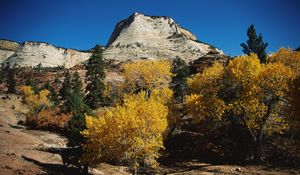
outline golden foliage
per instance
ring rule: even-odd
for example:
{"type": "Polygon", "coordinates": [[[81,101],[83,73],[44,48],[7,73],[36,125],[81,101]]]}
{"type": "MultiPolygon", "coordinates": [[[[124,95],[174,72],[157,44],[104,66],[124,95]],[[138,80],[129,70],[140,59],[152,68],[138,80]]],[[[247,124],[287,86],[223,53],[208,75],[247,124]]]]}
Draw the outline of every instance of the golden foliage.
{"type": "Polygon", "coordinates": [[[220,80],[223,76],[224,72],[224,68],[222,64],[218,62],[215,62],[214,65],[204,70],[203,73],[199,73],[190,78],[188,78],[187,82],[190,92],[194,93],[209,94],[215,94],[219,89],[219,82],[220,80]]]}
{"type": "Polygon", "coordinates": [[[240,56],[231,61],[227,67],[217,64],[207,69],[201,74],[197,74],[188,80],[188,84],[190,93],[187,97],[187,105],[190,113],[198,121],[206,117],[215,117],[219,119],[228,111],[232,111],[236,116],[240,118],[242,122],[250,131],[256,135],[264,128],[266,134],[271,134],[274,132],[281,132],[287,128],[287,125],[285,120],[281,114],[284,105],[280,100],[286,98],[290,83],[294,78],[295,76],[292,70],[279,62],[265,64],[261,64],[257,56],[253,54],[248,56],[240,56]]]}
{"type": "Polygon", "coordinates": [[[273,54],[268,58],[268,62],[274,63],[275,62],[279,62],[292,69],[293,72],[298,76],[300,76],[300,52],[293,51],[292,49],[280,48],[277,52],[273,54]]]}
{"type": "Polygon", "coordinates": [[[141,89],[152,90],[153,88],[164,87],[168,86],[171,80],[172,73],[171,72],[171,65],[169,61],[165,61],[161,60],[157,61],[141,60],[142,61],[137,61],[128,63],[123,66],[124,70],[124,74],[126,86],[130,89],[134,91],[137,89],[141,89]]]}
{"type": "Polygon", "coordinates": [[[159,150],[163,148],[163,134],[167,128],[168,107],[161,102],[161,98],[146,98],[146,93],[143,91],[138,94],[124,95],[124,104],[106,110],[100,115],[95,117],[87,116],[86,121],[87,129],[82,132],[87,141],[84,146],[85,154],[84,160],[92,164],[103,161],[118,162],[123,162],[138,163],[143,162],[154,167],[158,164],[155,159],[159,157],[159,150]]]}
{"type": "Polygon", "coordinates": [[[300,52],[293,51],[292,49],[282,48],[275,52],[277,53],[272,54],[268,60],[270,62],[274,63],[278,62],[283,64],[291,69],[294,73],[296,77],[295,78],[291,86],[290,87],[290,91],[288,99],[291,105],[291,108],[289,108],[285,111],[289,114],[288,116],[289,126],[293,132],[298,131],[299,133],[300,123],[300,52]]]}
{"type": "Polygon", "coordinates": [[[260,61],[258,58],[255,54],[251,54],[250,56],[241,56],[234,59],[230,61],[229,66],[228,64],[227,70],[230,81],[231,82],[244,87],[251,85],[253,83],[250,81],[257,81],[254,79],[256,79],[262,70],[262,64],[261,66],[260,61]]]}
{"type": "Polygon", "coordinates": [[[226,107],[225,103],[218,97],[218,93],[220,89],[220,82],[224,74],[224,68],[221,63],[216,62],[213,66],[208,68],[202,73],[197,74],[187,80],[190,93],[186,98],[187,103],[187,107],[189,111],[194,117],[195,120],[199,121],[206,117],[213,117],[220,118],[224,114],[226,107]]]}
{"type": "Polygon", "coordinates": [[[25,103],[27,104],[29,109],[31,113],[33,113],[38,112],[35,110],[39,110],[39,109],[44,106],[48,106],[50,105],[50,101],[47,96],[51,93],[47,90],[42,90],[38,93],[36,95],[30,86],[21,86],[20,89],[24,96],[23,95],[25,103]]]}

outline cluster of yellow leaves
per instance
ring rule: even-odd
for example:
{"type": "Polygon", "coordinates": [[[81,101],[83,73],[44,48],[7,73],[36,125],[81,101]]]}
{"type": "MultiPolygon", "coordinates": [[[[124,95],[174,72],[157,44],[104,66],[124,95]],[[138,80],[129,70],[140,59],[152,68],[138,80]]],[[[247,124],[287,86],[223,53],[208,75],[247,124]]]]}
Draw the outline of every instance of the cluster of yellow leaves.
{"type": "Polygon", "coordinates": [[[40,108],[44,106],[49,106],[50,104],[50,100],[48,99],[48,95],[51,93],[47,90],[42,90],[38,93],[36,95],[30,86],[21,86],[20,89],[24,96],[25,103],[27,104],[29,109],[31,113],[34,113],[40,108]]]}
{"type": "Polygon", "coordinates": [[[283,64],[288,67],[294,72],[296,77],[291,86],[289,95],[288,100],[291,104],[291,108],[287,108],[286,113],[290,115],[288,115],[289,125],[293,132],[298,130],[299,133],[300,123],[300,52],[293,51],[292,49],[280,48],[276,53],[272,54],[268,60],[268,62],[275,63],[273,62],[278,62],[283,64]]]}
{"type": "Polygon", "coordinates": [[[170,70],[171,70],[171,65],[169,61],[157,60],[159,61],[144,60],[140,60],[142,61],[137,61],[128,63],[123,66],[124,70],[124,75],[126,86],[130,88],[132,90],[143,88],[148,90],[152,90],[153,88],[164,87],[168,86],[171,79],[172,74],[170,70]]]}
{"type": "Polygon", "coordinates": [[[294,79],[295,75],[293,71],[290,68],[279,62],[265,64],[261,64],[258,58],[255,54],[247,56],[241,56],[231,60],[227,67],[223,67],[218,63],[207,69],[201,74],[197,74],[188,80],[188,84],[190,93],[187,97],[187,104],[191,114],[193,115],[196,120],[202,119],[206,117],[214,117],[221,118],[226,112],[228,110],[232,111],[236,116],[240,117],[249,130],[256,134],[264,127],[269,134],[276,132],[282,132],[282,130],[286,129],[286,123],[280,114],[279,114],[283,106],[279,99],[285,98],[289,89],[290,82],[294,79]],[[231,97],[224,97],[219,95],[223,93],[231,93],[231,97]]]}
{"type": "Polygon", "coordinates": [[[86,121],[87,129],[82,132],[87,141],[84,146],[85,154],[84,160],[92,164],[100,161],[125,162],[144,162],[151,166],[156,166],[157,164],[155,160],[159,155],[159,150],[163,148],[163,134],[167,128],[168,107],[159,101],[161,97],[157,98],[146,98],[146,93],[143,91],[138,94],[129,95],[125,95],[123,105],[119,105],[113,108],[108,109],[98,116],[94,117],[87,116],[86,121]]]}
{"type": "Polygon", "coordinates": [[[251,54],[250,56],[241,56],[231,60],[227,68],[228,75],[231,83],[233,83],[239,85],[243,87],[246,87],[252,84],[258,76],[262,70],[262,64],[261,66],[260,61],[258,58],[255,54],[251,54]]]}
{"type": "Polygon", "coordinates": [[[187,107],[191,115],[193,115],[195,120],[199,121],[206,117],[213,117],[220,118],[224,113],[226,109],[226,106],[223,100],[218,97],[218,93],[220,88],[220,82],[224,74],[224,67],[220,63],[216,62],[212,67],[208,68],[202,73],[197,74],[187,80],[190,93],[191,94],[186,96],[187,107]]]}
{"type": "Polygon", "coordinates": [[[288,67],[298,76],[300,75],[300,52],[293,51],[292,49],[280,48],[278,51],[270,56],[267,61],[271,63],[278,62],[283,64],[288,67]]]}

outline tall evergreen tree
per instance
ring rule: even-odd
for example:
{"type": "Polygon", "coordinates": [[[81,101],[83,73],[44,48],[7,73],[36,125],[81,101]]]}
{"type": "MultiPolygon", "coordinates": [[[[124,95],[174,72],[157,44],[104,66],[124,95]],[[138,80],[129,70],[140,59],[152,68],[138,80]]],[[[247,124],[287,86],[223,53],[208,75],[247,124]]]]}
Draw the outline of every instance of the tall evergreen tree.
{"type": "MultiPolygon", "coordinates": [[[[70,81],[71,89],[70,93],[66,95],[66,100],[64,105],[65,109],[65,111],[70,113],[73,115],[72,116],[68,123],[68,138],[69,140],[68,145],[71,146],[74,151],[75,155],[68,155],[71,156],[75,156],[76,160],[72,159],[72,163],[76,162],[78,162],[74,164],[80,164],[80,160],[82,156],[82,148],[81,146],[84,141],[84,138],[81,133],[85,128],[86,130],[85,114],[90,115],[92,115],[92,110],[85,104],[84,99],[84,95],[82,91],[82,83],[78,72],[76,71],[70,81]]],[[[87,171],[87,165],[84,165],[84,170],[86,174],[87,171]]]]}
{"type": "Polygon", "coordinates": [[[73,76],[72,83],[71,81],[72,85],[72,89],[73,91],[72,93],[77,95],[83,98],[84,96],[83,92],[82,91],[82,86],[83,86],[79,73],[76,71],[73,76]]]}
{"type": "Polygon", "coordinates": [[[181,57],[177,57],[173,60],[171,72],[176,75],[172,77],[172,88],[174,92],[175,99],[182,101],[187,87],[187,78],[189,74],[189,68],[185,61],[180,58],[181,57]]]}
{"type": "Polygon", "coordinates": [[[64,80],[62,84],[62,87],[60,91],[61,98],[64,100],[71,95],[71,76],[69,70],[66,71],[64,76],[65,76],[64,80]]]}
{"type": "Polygon", "coordinates": [[[50,92],[50,99],[53,103],[54,106],[57,106],[60,102],[58,98],[58,96],[54,88],[52,88],[54,87],[50,85],[50,81],[48,79],[47,83],[46,81],[43,88],[49,90],[50,92]]]}
{"type": "Polygon", "coordinates": [[[85,119],[85,114],[91,115],[92,113],[91,109],[85,104],[84,99],[84,95],[82,91],[82,81],[81,81],[79,73],[76,71],[71,81],[72,86],[72,90],[70,96],[66,97],[65,107],[66,112],[70,112],[72,113],[72,117],[69,122],[68,124],[68,128],[70,132],[70,138],[69,136],[70,143],[68,143],[72,146],[80,145],[82,143],[83,139],[82,135],[79,133],[82,131],[86,128],[85,119]]]}
{"type": "Polygon", "coordinates": [[[93,53],[91,57],[90,57],[86,66],[87,73],[86,74],[86,79],[88,83],[86,89],[87,95],[85,99],[86,103],[92,108],[96,108],[98,106],[103,105],[104,98],[103,96],[103,92],[105,88],[105,86],[103,82],[105,78],[104,63],[103,59],[102,58],[102,48],[98,45],[96,45],[93,51],[93,53]]]}
{"type": "Polygon", "coordinates": [[[252,25],[248,28],[247,33],[247,35],[249,39],[245,42],[247,43],[242,43],[240,44],[243,49],[243,52],[248,55],[252,54],[250,53],[255,53],[259,58],[261,63],[265,63],[266,61],[267,56],[266,52],[266,48],[268,45],[268,43],[263,42],[263,38],[260,32],[259,36],[257,36],[256,31],[254,25],[252,25]]]}
{"type": "Polygon", "coordinates": [[[7,93],[11,94],[15,94],[16,92],[16,71],[14,67],[10,67],[10,65],[8,61],[6,67],[7,68],[5,68],[7,72],[7,93]]]}

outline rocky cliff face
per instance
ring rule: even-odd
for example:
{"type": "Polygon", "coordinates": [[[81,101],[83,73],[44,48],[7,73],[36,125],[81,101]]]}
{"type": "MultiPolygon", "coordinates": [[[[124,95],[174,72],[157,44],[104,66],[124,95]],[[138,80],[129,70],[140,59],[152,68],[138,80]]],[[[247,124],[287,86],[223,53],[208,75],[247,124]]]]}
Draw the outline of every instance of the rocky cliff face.
{"type": "Polygon", "coordinates": [[[129,17],[129,18],[119,22],[116,26],[108,42],[107,47],[103,54],[104,59],[109,60],[115,60],[122,61],[140,59],[174,59],[177,55],[188,62],[192,61],[211,52],[219,54],[223,54],[222,51],[210,45],[198,41],[195,35],[179,26],[172,18],[166,17],[161,17],[147,16],[139,13],[135,13],[129,17]]]}
{"type": "Polygon", "coordinates": [[[14,51],[18,49],[20,45],[19,44],[19,43],[7,40],[0,40],[0,49],[5,50],[14,51]]]}
{"type": "Polygon", "coordinates": [[[208,54],[203,56],[191,62],[190,63],[190,68],[191,74],[202,73],[205,68],[210,67],[215,63],[213,62],[218,62],[224,65],[225,66],[227,66],[229,62],[232,58],[223,54],[211,53],[208,54]]]}
{"type": "Polygon", "coordinates": [[[5,40],[0,40],[0,62],[9,62],[13,65],[16,64],[20,66],[35,66],[41,63],[43,67],[51,67],[64,66],[68,68],[75,66],[75,65],[85,61],[90,57],[90,53],[81,52],[71,49],[67,49],[56,47],[46,43],[34,42],[24,42],[23,44],[19,44],[15,42],[10,42],[10,43],[5,40]]]}
{"type": "MultiPolygon", "coordinates": [[[[222,51],[208,44],[198,41],[195,35],[178,25],[172,18],[167,17],[147,16],[139,13],[135,13],[127,19],[120,21],[116,26],[107,44],[107,47],[103,53],[103,58],[109,63],[118,64],[128,60],[147,59],[173,59],[179,57],[190,63],[208,54],[223,55],[222,51]]],[[[15,42],[4,40],[0,40],[0,63],[9,61],[12,64],[16,64],[22,66],[35,66],[41,63],[45,67],[49,67],[64,66],[68,68],[72,67],[79,63],[86,61],[90,57],[91,53],[82,52],[71,49],[60,48],[46,43],[34,42],[25,42],[21,44],[15,42]]]]}

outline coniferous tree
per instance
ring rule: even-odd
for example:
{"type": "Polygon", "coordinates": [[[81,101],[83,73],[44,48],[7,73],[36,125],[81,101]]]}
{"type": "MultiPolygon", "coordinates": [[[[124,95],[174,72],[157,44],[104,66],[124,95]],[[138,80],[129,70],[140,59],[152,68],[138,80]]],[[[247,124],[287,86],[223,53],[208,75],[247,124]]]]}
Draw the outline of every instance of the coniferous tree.
{"type": "Polygon", "coordinates": [[[266,52],[266,48],[268,45],[268,43],[263,42],[263,38],[261,34],[258,35],[260,36],[257,36],[256,31],[254,25],[252,25],[248,28],[247,32],[248,40],[247,39],[246,43],[242,43],[240,44],[243,49],[243,52],[248,55],[252,54],[250,53],[255,53],[258,57],[259,58],[261,63],[265,63],[266,61],[267,56],[266,52]]]}
{"type": "Polygon", "coordinates": [[[83,114],[87,112],[85,111],[89,111],[89,109],[87,105],[85,104],[84,99],[84,95],[82,91],[82,83],[78,72],[76,71],[73,76],[74,77],[70,77],[70,90],[65,98],[66,99],[64,107],[66,112],[70,112],[73,114],[77,114],[81,113],[83,114]]]}
{"type": "Polygon", "coordinates": [[[58,98],[58,96],[54,88],[52,88],[54,87],[50,85],[50,81],[48,79],[47,83],[46,81],[43,88],[49,90],[50,92],[50,99],[53,103],[54,106],[57,106],[60,102],[58,98]]]}
{"type": "Polygon", "coordinates": [[[65,73],[65,78],[62,84],[62,87],[60,91],[61,98],[64,100],[66,100],[66,98],[70,96],[71,92],[71,76],[69,71],[68,69],[65,73]]]}
{"type": "Polygon", "coordinates": [[[82,83],[79,73],[76,71],[74,74],[73,78],[71,84],[72,82],[72,88],[73,86],[72,91],[73,89],[73,94],[75,94],[83,98],[84,96],[83,92],[82,91],[82,85],[83,87],[82,83]]]}
{"type": "Polygon", "coordinates": [[[44,89],[50,90],[50,82],[51,81],[47,80],[44,85],[43,88],[44,89]]]}
{"type": "Polygon", "coordinates": [[[7,76],[7,84],[8,88],[7,93],[11,94],[15,94],[16,92],[16,80],[15,75],[16,77],[16,71],[14,67],[11,68],[9,63],[8,61],[6,66],[7,76]]]}
{"type": "Polygon", "coordinates": [[[105,78],[104,66],[104,62],[102,58],[102,48],[98,45],[96,45],[93,51],[93,53],[91,57],[90,57],[86,66],[87,73],[86,74],[86,78],[88,83],[86,89],[87,95],[85,99],[86,103],[92,108],[95,108],[100,105],[103,105],[104,98],[103,96],[103,92],[105,88],[105,86],[103,82],[105,78]]]}
{"type": "Polygon", "coordinates": [[[53,88],[51,85],[49,90],[51,94],[51,99],[50,97],[51,101],[55,104],[53,105],[56,106],[60,104],[60,99],[59,101],[58,95],[54,88],[53,88]]]}
{"type": "Polygon", "coordinates": [[[39,90],[39,88],[38,88],[36,80],[33,80],[31,75],[30,77],[26,79],[25,84],[27,86],[33,87],[32,88],[35,93],[37,93],[39,90]]]}
{"type": "Polygon", "coordinates": [[[92,113],[91,109],[85,104],[84,99],[84,95],[82,91],[82,82],[79,73],[76,71],[73,76],[71,80],[71,89],[72,89],[70,93],[66,98],[66,100],[64,105],[66,113],[67,112],[72,113],[72,117],[69,122],[68,124],[68,128],[70,132],[70,138],[69,136],[70,143],[68,143],[72,146],[80,145],[82,142],[83,138],[80,133],[80,132],[84,130],[86,125],[85,122],[85,114],[91,115],[92,113]]]}
{"type": "Polygon", "coordinates": [[[187,86],[187,78],[189,74],[189,69],[185,61],[180,58],[181,57],[177,57],[173,60],[171,72],[176,75],[172,77],[172,90],[173,88],[175,98],[180,100],[181,102],[183,99],[183,95],[184,97],[187,86]]]}

